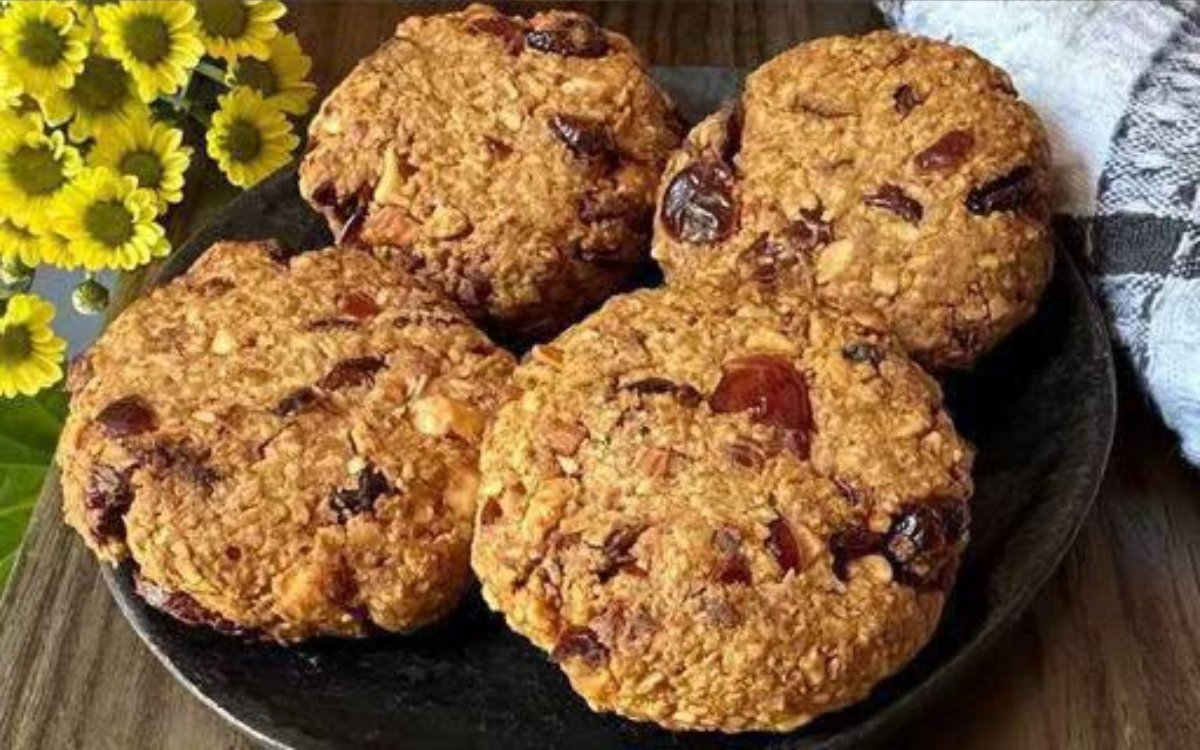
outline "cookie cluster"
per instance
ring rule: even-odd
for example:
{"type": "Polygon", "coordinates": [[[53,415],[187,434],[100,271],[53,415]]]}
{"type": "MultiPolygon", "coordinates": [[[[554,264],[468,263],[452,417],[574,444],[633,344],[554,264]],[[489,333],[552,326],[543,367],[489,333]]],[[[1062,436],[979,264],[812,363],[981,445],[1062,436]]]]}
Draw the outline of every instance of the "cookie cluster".
{"type": "Polygon", "coordinates": [[[913,658],[933,634],[969,537],[972,449],[955,431],[936,381],[921,368],[966,367],[1032,314],[1052,267],[1045,195],[1047,148],[1041,126],[1002,72],[961,47],[889,33],[814,41],[779,56],[749,76],[743,96],[683,135],[669,98],[654,84],[631,43],[579,14],[551,11],[523,20],[475,5],[462,12],[407,20],[329,96],[313,124],[299,189],[334,229],[341,246],[292,257],[271,243],[218,244],[186,275],[133,304],[72,370],[73,407],[61,451],[66,517],[103,561],[133,560],[144,599],[185,622],[282,641],[409,631],[450,612],[473,575],[511,628],[551,655],[589,706],[676,729],[786,731],[858,700],[913,658]],[[652,254],[667,276],[666,286],[621,294],[646,277],[652,254]],[[508,342],[539,341],[519,364],[482,331],[508,342]]]}

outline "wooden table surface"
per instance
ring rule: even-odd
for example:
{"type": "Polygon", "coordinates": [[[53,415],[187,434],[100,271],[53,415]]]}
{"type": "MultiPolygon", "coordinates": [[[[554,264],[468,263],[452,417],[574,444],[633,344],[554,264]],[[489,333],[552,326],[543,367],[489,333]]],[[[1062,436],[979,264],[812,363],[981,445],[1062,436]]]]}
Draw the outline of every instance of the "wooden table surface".
{"type": "MultiPolygon", "coordinates": [[[[1128,373],[1122,373],[1120,420],[1113,457],[1094,512],[1062,566],[1037,599],[1031,611],[987,661],[968,687],[940,704],[897,739],[899,745],[923,748],[1190,748],[1200,746],[1200,475],[1177,458],[1177,447],[1135,389],[1128,373]]],[[[50,477],[9,587],[0,601],[0,748],[16,750],[75,748],[248,748],[253,746],[178,685],[140,643],[113,603],[92,559],[60,521],[57,478],[50,477]]],[[[841,3],[617,3],[584,7],[607,25],[626,31],[654,63],[753,65],[801,38],[866,27],[876,21],[866,6],[841,3]]],[[[290,20],[315,62],[315,75],[323,93],[383,37],[412,4],[305,2],[294,6],[290,20]]]]}

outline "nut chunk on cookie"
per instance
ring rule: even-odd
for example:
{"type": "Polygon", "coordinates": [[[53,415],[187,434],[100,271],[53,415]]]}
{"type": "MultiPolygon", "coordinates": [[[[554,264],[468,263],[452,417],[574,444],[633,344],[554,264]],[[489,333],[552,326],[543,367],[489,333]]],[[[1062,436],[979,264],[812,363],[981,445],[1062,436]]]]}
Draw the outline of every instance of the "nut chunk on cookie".
{"type": "Polygon", "coordinates": [[[103,561],[133,560],[138,574],[137,590],[148,603],[186,623],[290,642],[318,635],[362,636],[376,629],[409,632],[450,610],[468,582],[478,445],[514,362],[439,294],[363,251],[329,250],[291,257],[266,242],[217,244],[186,274],[131,305],[72,370],[72,405],[60,452],[66,518],[103,561]]]}
{"type": "Polygon", "coordinates": [[[966,49],[888,31],[857,38],[835,37],[813,41],[782,54],[749,75],[742,99],[697,125],[670,161],[660,186],[653,253],[671,279],[707,276],[782,296],[821,296],[840,306],[879,310],[907,349],[920,362],[939,368],[968,366],[1032,314],[1050,274],[1053,252],[1047,220],[1048,142],[1034,111],[1014,93],[1007,75],[966,49]]]}
{"type": "Polygon", "coordinates": [[[782,310],[779,305],[689,284],[620,297],[531,356],[514,374],[515,398],[501,407],[482,449],[480,499],[472,561],[487,601],[518,632],[552,655],[591,707],[677,729],[788,730],[858,700],[912,658],[932,635],[967,541],[972,451],[956,433],[942,405],[940,388],[881,330],[813,303],[782,310]]]}
{"type": "Polygon", "coordinates": [[[359,64],[325,101],[310,128],[310,148],[300,169],[302,193],[343,239],[373,246],[451,294],[473,318],[506,338],[529,339],[553,335],[586,310],[630,284],[648,261],[655,186],[669,154],[679,143],[680,130],[672,103],[653,81],[629,41],[577,13],[549,11],[524,20],[476,4],[462,12],[406,19],[379,50],[359,64]]]}

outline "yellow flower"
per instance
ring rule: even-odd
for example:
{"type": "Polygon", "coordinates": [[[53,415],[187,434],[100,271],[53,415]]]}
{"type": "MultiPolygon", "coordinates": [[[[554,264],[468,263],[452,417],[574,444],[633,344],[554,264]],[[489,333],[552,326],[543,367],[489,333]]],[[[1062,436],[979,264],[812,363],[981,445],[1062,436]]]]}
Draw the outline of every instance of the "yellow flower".
{"type": "Polygon", "coordinates": [[[47,264],[63,267],[72,267],[66,244],[62,237],[52,232],[35,233],[25,228],[20,227],[6,219],[0,218],[0,259],[8,261],[19,261],[26,266],[34,267],[40,264],[47,264]]]}
{"type": "Polygon", "coordinates": [[[226,82],[232,87],[244,86],[253,89],[262,95],[267,103],[286,113],[299,116],[306,112],[316,91],[316,86],[306,80],[312,66],[311,59],[304,53],[295,35],[280,33],[268,42],[269,51],[265,59],[241,58],[233,62],[226,77],[226,82]]]}
{"type": "Polygon", "coordinates": [[[138,100],[130,74],[113,58],[94,53],[85,60],[83,68],[70,88],[59,89],[40,100],[47,122],[53,125],[60,124],[73,116],[69,130],[72,140],[81,141],[94,135],[120,118],[145,109],[144,105],[138,100]]]}
{"type": "Polygon", "coordinates": [[[44,132],[39,118],[35,114],[0,116],[0,216],[35,232],[43,232],[50,220],[49,209],[81,167],[82,161],[78,151],[66,143],[62,131],[44,132]]]}
{"type": "Polygon", "coordinates": [[[0,19],[0,63],[12,85],[36,98],[46,96],[58,88],[70,86],[83,64],[87,51],[87,30],[79,24],[67,3],[31,0],[10,6],[0,19]]]}
{"type": "Polygon", "coordinates": [[[162,122],[152,120],[147,113],[124,119],[116,126],[104,129],[88,156],[89,165],[99,167],[107,167],[117,173],[134,177],[140,187],[154,192],[158,212],[166,211],[168,204],[177,203],[182,199],[185,173],[190,163],[192,149],[182,145],[183,135],[181,131],[162,122]]]}
{"type": "Polygon", "coordinates": [[[206,51],[211,55],[229,60],[244,56],[263,58],[268,54],[267,42],[278,34],[278,29],[275,22],[287,12],[285,6],[277,0],[193,0],[196,7],[196,16],[206,51]]]}
{"type": "Polygon", "coordinates": [[[67,239],[72,257],[89,272],[106,268],[130,270],[170,252],[163,228],[155,222],[156,202],[152,191],[137,187],[136,178],[117,174],[106,168],[92,168],[84,171],[68,188],[57,203],[55,229],[67,239]]]}
{"type": "Polygon", "coordinates": [[[298,144],[298,139],[291,131],[286,117],[282,112],[266,104],[261,95],[247,88],[238,88],[219,98],[219,107],[212,117],[212,123],[207,135],[207,151],[234,186],[250,187],[289,162],[291,152],[298,144]]]}
{"type": "Polygon", "coordinates": [[[62,378],[62,361],[66,348],[66,342],[54,334],[50,324],[56,314],[53,305],[32,295],[18,294],[9,299],[4,313],[0,318],[0,396],[8,398],[19,394],[32,395],[62,378]]]}
{"type": "Polygon", "coordinates": [[[11,78],[6,68],[0,65],[0,111],[11,110],[15,110],[19,108],[21,103],[20,98],[21,93],[19,88],[11,78]]]}
{"type": "Polygon", "coordinates": [[[123,0],[117,4],[100,6],[94,10],[101,28],[101,39],[108,53],[117,58],[134,79],[141,97],[148,102],[162,94],[173,94],[187,82],[191,71],[203,54],[203,45],[200,40],[193,6],[183,0],[123,0]]]}

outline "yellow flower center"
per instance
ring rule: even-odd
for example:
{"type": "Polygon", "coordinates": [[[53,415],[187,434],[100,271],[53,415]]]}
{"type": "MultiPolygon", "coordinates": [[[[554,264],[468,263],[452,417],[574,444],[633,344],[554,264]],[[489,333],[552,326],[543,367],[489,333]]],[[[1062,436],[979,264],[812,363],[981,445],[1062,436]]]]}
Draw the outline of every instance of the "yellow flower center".
{"type": "Polygon", "coordinates": [[[91,56],[87,60],[71,91],[71,96],[80,108],[94,112],[108,112],[117,108],[130,94],[129,76],[116,60],[107,57],[91,56]]]}
{"type": "Polygon", "coordinates": [[[262,152],[262,137],[258,128],[251,122],[245,119],[237,119],[230,123],[226,130],[223,140],[223,148],[235,162],[251,162],[262,152]]]}
{"type": "Polygon", "coordinates": [[[27,328],[23,326],[12,326],[0,331],[0,365],[12,365],[20,363],[28,359],[33,352],[33,345],[32,338],[27,328]]]}
{"type": "Polygon", "coordinates": [[[21,30],[21,34],[18,44],[18,51],[23,58],[39,67],[54,67],[62,58],[65,51],[65,42],[54,25],[44,21],[36,20],[25,24],[21,30]]]}
{"type": "Polygon", "coordinates": [[[236,38],[241,36],[246,29],[248,21],[246,9],[240,0],[206,0],[197,4],[197,18],[203,30],[210,36],[226,38],[236,38]]]}
{"type": "Polygon", "coordinates": [[[109,200],[91,204],[86,210],[84,217],[84,226],[93,238],[110,248],[119,248],[132,238],[134,229],[134,219],[129,210],[119,200],[109,200]]]}
{"type": "Polygon", "coordinates": [[[159,187],[163,174],[162,165],[157,155],[149,151],[140,150],[130,152],[123,156],[119,165],[119,172],[135,177],[140,187],[152,189],[159,187]]]}
{"type": "Polygon", "coordinates": [[[274,72],[268,63],[252,58],[243,58],[237,62],[234,77],[234,85],[247,86],[261,93],[264,98],[269,97],[277,92],[278,86],[274,72]]]}
{"type": "Polygon", "coordinates": [[[60,164],[50,148],[46,146],[22,146],[11,155],[8,167],[9,176],[22,191],[29,195],[46,195],[59,189],[66,180],[60,164]]]}
{"type": "Polygon", "coordinates": [[[154,65],[169,55],[171,44],[170,31],[163,19],[152,15],[138,15],[129,19],[124,29],[124,41],[132,56],[144,64],[154,65]]]}

